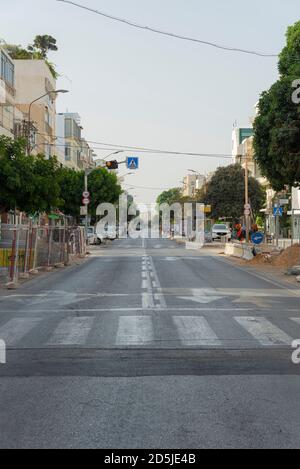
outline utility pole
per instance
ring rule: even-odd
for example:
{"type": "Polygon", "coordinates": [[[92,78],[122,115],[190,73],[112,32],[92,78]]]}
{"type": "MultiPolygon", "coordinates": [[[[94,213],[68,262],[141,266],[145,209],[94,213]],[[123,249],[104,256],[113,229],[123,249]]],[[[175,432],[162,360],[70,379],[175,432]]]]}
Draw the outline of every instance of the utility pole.
{"type": "Polygon", "coordinates": [[[249,201],[249,182],[248,163],[248,157],[246,153],[245,158],[245,211],[246,231],[246,241],[249,242],[250,238],[250,215],[248,214],[249,206],[250,206],[249,201]]]}
{"type": "MultiPolygon", "coordinates": [[[[88,172],[89,171],[85,170],[85,174],[84,181],[85,192],[88,192],[88,172]]],[[[86,206],[85,224],[86,237],[87,236],[88,230],[88,206],[86,206]]]]}

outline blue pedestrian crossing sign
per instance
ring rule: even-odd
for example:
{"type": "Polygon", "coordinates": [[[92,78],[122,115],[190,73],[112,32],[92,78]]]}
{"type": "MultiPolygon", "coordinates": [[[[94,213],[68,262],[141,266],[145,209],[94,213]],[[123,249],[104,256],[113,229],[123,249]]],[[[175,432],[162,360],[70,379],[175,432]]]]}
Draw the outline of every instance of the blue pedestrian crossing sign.
{"type": "Polygon", "coordinates": [[[274,210],[274,216],[277,217],[277,216],[282,217],[283,215],[283,208],[281,207],[275,207],[274,210]]]}
{"type": "Polygon", "coordinates": [[[139,158],[137,157],[127,157],[126,163],[129,170],[135,170],[139,169],[139,158]]]}

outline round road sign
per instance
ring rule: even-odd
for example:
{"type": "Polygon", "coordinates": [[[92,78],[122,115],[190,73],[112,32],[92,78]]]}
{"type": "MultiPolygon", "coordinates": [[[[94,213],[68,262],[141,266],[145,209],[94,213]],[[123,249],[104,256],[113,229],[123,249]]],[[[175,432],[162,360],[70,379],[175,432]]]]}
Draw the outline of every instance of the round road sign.
{"type": "Polygon", "coordinates": [[[252,242],[257,245],[261,244],[263,242],[264,238],[264,234],[261,232],[258,232],[254,233],[251,237],[252,242]]]}

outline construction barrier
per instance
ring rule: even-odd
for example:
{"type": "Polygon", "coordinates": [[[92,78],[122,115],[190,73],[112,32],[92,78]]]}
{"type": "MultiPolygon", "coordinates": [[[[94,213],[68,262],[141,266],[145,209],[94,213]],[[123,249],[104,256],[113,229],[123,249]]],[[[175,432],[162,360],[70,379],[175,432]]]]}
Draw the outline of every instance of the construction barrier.
{"type": "Polygon", "coordinates": [[[28,275],[37,273],[40,269],[51,270],[52,268],[66,265],[75,257],[84,257],[86,254],[86,244],[84,227],[51,226],[17,225],[8,225],[0,224],[0,285],[6,285],[12,288],[17,285],[20,279],[30,277],[28,275]]]}
{"type": "Polygon", "coordinates": [[[247,260],[252,260],[254,257],[252,250],[253,252],[253,246],[248,244],[238,243],[227,243],[225,246],[225,255],[240,258],[247,260]]]}

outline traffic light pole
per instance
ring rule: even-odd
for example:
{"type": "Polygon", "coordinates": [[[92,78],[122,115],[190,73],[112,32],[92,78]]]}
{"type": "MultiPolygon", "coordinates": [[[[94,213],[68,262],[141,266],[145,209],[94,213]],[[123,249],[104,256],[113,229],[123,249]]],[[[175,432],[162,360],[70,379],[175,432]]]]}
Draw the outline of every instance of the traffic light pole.
{"type": "MultiPolygon", "coordinates": [[[[85,170],[84,184],[85,188],[85,192],[88,192],[88,170],[85,170]]],[[[85,224],[86,237],[87,236],[88,230],[88,206],[86,206],[85,224]]]]}

